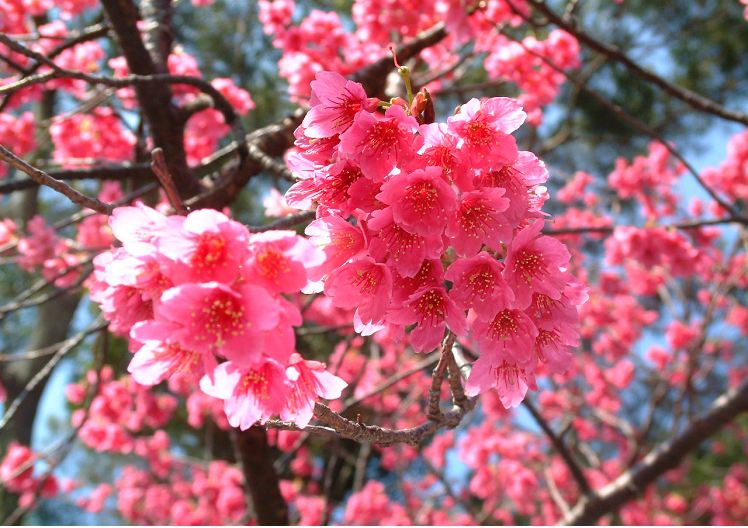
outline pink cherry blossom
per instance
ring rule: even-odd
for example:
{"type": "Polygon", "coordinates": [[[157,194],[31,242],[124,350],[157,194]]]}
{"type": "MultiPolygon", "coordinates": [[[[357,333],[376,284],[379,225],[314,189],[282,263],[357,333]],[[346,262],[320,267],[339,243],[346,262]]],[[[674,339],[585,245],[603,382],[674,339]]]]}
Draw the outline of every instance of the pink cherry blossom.
{"type": "Polygon", "coordinates": [[[342,390],[348,385],[345,381],[327,371],[324,364],[316,361],[305,360],[297,353],[293,353],[290,358],[286,373],[290,386],[287,402],[280,415],[283,420],[290,420],[300,427],[305,427],[313,416],[314,403],[319,396],[328,399],[336,399],[340,397],[342,390]]]}
{"type": "Polygon", "coordinates": [[[204,376],[200,382],[201,389],[210,396],[224,400],[225,411],[231,426],[246,430],[257,422],[264,423],[273,416],[282,413],[290,389],[283,366],[273,359],[267,358],[255,367],[243,371],[230,362],[221,363],[211,375],[204,376]]]}
{"type": "Polygon", "coordinates": [[[308,137],[315,138],[322,138],[344,133],[351,126],[357,113],[363,110],[366,102],[367,96],[362,86],[358,83],[347,80],[339,73],[322,71],[316,74],[315,80],[311,82],[311,108],[305,117],[302,124],[308,137]]]}
{"type": "Polygon", "coordinates": [[[254,347],[259,332],[271,329],[277,324],[279,315],[278,304],[265,289],[252,285],[243,285],[234,289],[216,281],[197,284],[184,284],[165,291],[154,313],[155,320],[170,323],[175,328],[163,338],[168,337],[186,348],[197,352],[257,354],[261,352],[254,347]]]}
{"type": "Polygon", "coordinates": [[[393,104],[385,113],[384,118],[370,112],[360,112],[356,115],[352,126],[340,136],[340,149],[342,153],[358,161],[365,176],[377,182],[383,180],[397,164],[404,160],[412,151],[418,124],[414,118],[406,114],[402,107],[393,104]]]}
{"type": "Polygon", "coordinates": [[[563,275],[559,272],[564,270],[568,263],[570,256],[568,251],[562,243],[548,236],[538,236],[543,226],[542,222],[536,221],[523,229],[516,235],[509,249],[504,268],[504,278],[516,294],[516,307],[523,308],[530,305],[532,292],[542,293],[554,299],[560,298],[566,283],[563,275]]]}
{"type": "Polygon", "coordinates": [[[451,214],[456,208],[456,198],[454,192],[441,176],[441,169],[434,167],[427,167],[407,174],[401,174],[393,177],[384,184],[380,193],[377,198],[392,208],[392,215],[395,222],[413,233],[425,236],[433,236],[441,234],[451,214]]]}

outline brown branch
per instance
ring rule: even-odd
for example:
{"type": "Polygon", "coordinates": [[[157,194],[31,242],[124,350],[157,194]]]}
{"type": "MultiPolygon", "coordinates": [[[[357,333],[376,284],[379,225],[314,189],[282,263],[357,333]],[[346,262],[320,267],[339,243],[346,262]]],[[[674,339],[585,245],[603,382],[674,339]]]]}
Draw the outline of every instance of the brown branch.
{"type": "Polygon", "coordinates": [[[163,151],[160,147],[156,147],[151,153],[152,160],[151,165],[153,172],[156,176],[165,192],[168,199],[174,209],[178,215],[186,215],[188,211],[184,205],[180,197],[172,176],[169,171],[164,155],[163,151]]]}
{"type": "Polygon", "coordinates": [[[318,403],[315,406],[315,415],[319,421],[336,431],[341,437],[360,442],[369,442],[386,446],[398,443],[404,443],[415,446],[429,437],[442,427],[451,428],[457,427],[469,410],[470,406],[466,408],[455,406],[449,411],[442,413],[442,419],[438,421],[430,420],[420,425],[411,428],[399,429],[390,429],[372,425],[361,424],[350,420],[336,413],[325,405],[318,403]]]}
{"type": "Polygon", "coordinates": [[[684,102],[696,110],[715,115],[724,119],[748,125],[748,115],[741,112],[730,110],[707,98],[686,88],[671,83],[661,77],[639,65],[620,50],[595,38],[573,23],[564,19],[547,6],[543,0],[530,0],[530,3],[534,6],[554,24],[574,35],[578,39],[592,49],[622,64],[630,71],[641,78],[657,86],[666,93],[684,102]]]}
{"type": "Polygon", "coordinates": [[[540,53],[528,47],[521,41],[506,32],[502,31],[503,35],[519,44],[529,53],[537,57],[554,70],[565,76],[577,88],[587,94],[640,132],[660,142],[674,158],[681,162],[698,183],[712,198],[722,208],[729,213],[732,218],[748,223],[748,219],[743,218],[732,205],[728,203],[713,189],[708,185],[690,162],[674,147],[668,142],[656,131],[648,125],[628,112],[620,106],[610,101],[594,90],[587,87],[585,82],[581,81],[540,53]]]}
{"type": "MultiPolygon", "coordinates": [[[[686,230],[697,229],[710,226],[732,224],[748,224],[748,219],[741,217],[729,217],[725,218],[700,220],[687,222],[648,226],[641,226],[641,229],[655,228],[672,229],[681,229],[686,230]]],[[[571,227],[552,229],[544,229],[543,233],[549,235],[560,235],[583,234],[591,233],[596,234],[612,234],[618,226],[612,225],[610,226],[585,226],[571,227]]]]}
{"type": "MultiPolygon", "coordinates": [[[[76,169],[51,169],[46,171],[48,175],[56,179],[68,181],[75,180],[122,180],[130,178],[141,179],[149,178],[152,174],[149,164],[145,163],[139,163],[130,165],[99,166],[90,168],[76,169]]],[[[23,178],[0,183],[0,194],[8,194],[17,191],[38,187],[39,183],[31,179],[23,178]]]]}
{"type": "Polygon", "coordinates": [[[748,381],[744,381],[741,385],[727,392],[715,400],[710,409],[692,422],[681,434],[671,441],[667,442],[652,450],[635,466],[622,474],[612,482],[590,497],[581,499],[568,516],[563,519],[564,525],[593,525],[605,515],[616,512],[623,505],[643,493],[647,486],[655,481],[667,471],[678,466],[687,455],[707,439],[732,421],[740,414],[748,411],[748,381]]]}
{"type": "Polygon", "coordinates": [[[100,330],[107,327],[108,323],[99,318],[86,330],[67,340],[67,343],[60,347],[56,353],[50,359],[28,382],[21,393],[7,406],[5,412],[0,420],[0,430],[2,430],[10,421],[18,410],[22,403],[38,384],[42,382],[65,355],[79,345],[91,331],[100,330]]]}
{"type": "MultiPolygon", "coordinates": [[[[176,118],[176,111],[172,104],[172,93],[169,85],[164,83],[142,83],[135,85],[135,91],[154,140],[154,146],[163,148],[168,166],[182,197],[188,197],[201,193],[199,182],[189,173],[183,141],[183,127],[176,118]]],[[[131,74],[149,76],[159,72],[145,46],[137,25],[140,18],[137,7],[132,0],[102,0],[102,4],[116,36],[131,74]]]]}
{"type": "Polygon", "coordinates": [[[19,157],[0,144],[0,159],[16,169],[25,173],[33,180],[42,185],[47,186],[64,195],[69,198],[72,202],[81,206],[98,212],[107,215],[111,213],[112,207],[109,205],[95,198],[89,197],[71,187],[62,181],[54,178],[48,174],[34,167],[19,157]]]}
{"type": "Polygon", "coordinates": [[[592,494],[592,489],[583,471],[563,441],[553,430],[548,423],[535,406],[531,403],[529,399],[525,398],[522,404],[528,410],[535,421],[548,438],[554,448],[564,461],[571,474],[578,486],[580,491],[583,495],[588,496],[592,494]]]}

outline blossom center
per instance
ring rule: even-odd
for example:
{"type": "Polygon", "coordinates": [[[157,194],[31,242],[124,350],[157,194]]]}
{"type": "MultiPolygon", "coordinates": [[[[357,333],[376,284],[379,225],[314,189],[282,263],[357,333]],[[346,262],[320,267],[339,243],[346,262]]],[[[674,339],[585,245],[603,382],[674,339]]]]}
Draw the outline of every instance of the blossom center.
{"type": "Polygon", "coordinates": [[[196,249],[191,259],[192,266],[199,269],[203,268],[214,268],[222,262],[226,256],[226,241],[222,236],[212,233],[204,233],[200,235],[196,249]]]}
{"type": "Polygon", "coordinates": [[[515,271],[521,275],[528,284],[530,283],[533,278],[537,276],[543,266],[543,256],[526,249],[522,249],[517,254],[515,262],[515,271]]]}

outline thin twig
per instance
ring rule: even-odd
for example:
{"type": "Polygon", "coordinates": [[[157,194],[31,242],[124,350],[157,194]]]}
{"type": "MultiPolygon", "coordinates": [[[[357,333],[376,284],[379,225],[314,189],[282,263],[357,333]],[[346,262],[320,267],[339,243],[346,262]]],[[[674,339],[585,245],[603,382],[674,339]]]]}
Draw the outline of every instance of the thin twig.
{"type": "Polygon", "coordinates": [[[175,185],[173,178],[170,173],[167,165],[163,149],[157,147],[152,150],[151,155],[152,159],[151,163],[151,167],[165,192],[168,199],[174,209],[178,215],[186,215],[188,211],[181,199],[175,185]]]}
{"type": "Polygon", "coordinates": [[[103,202],[95,198],[87,196],[60,180],[55,179],[43,171],[34,167],[22,159],[18,157],[5,147],[0,144],[0,160],[4,161],[13,167],[25,173],[32,179],[41,185],[47,186],[69,198],[74,203],[86,208],[91,209],[102,214],[109,215],[112,209],[110,205],[103,202]]]}

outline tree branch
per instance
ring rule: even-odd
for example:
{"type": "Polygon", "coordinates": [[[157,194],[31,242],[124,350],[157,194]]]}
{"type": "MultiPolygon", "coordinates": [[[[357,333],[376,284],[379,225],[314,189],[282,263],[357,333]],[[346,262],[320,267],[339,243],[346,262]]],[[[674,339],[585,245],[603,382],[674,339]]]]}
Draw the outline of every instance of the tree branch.
{"type": "Polygon", "coordinates": [[[707,98],[686,88],[675,85],[639,65],[620,50],[595,38],[574,24],[564,19],[547,6],[543,0],[530,0],[530,3],[546,16],[549,21],[572,34],[583,43],[598,52],[622,64],[633,73],[643,79],[657,86],[666,93],[684,102],[695,109],[718,116],[724,119],[748,125],[748,115],[740,112],[730,110],[707,98]]]}
{"type": "Polygon", "coordinates": [[[52,177],[43,171],[34,167],[19,157],[0,144],[0,159],[15,168],[25,173],[33,180],[42,185],[47,186],[64,195],[69,198],[72,202],[81,206],[98,212],[107,215],[111,213],[112,207],[98,199],[87,196],[63,182],[52,177]]]}
{"type": "Polygon", "coordinates": [[[582,498],[563,521],[563,525],[588,525],[596,523],[603,516],[615,512],[626,503],[644,492],[645,488],[666,472],[678,466],[686,456],[703,442],[748,409],[748,381],[744,381],[741,385],[717,398],[709,410],[696,419],[675,439],[665,443],[654,449],[632,468],[620,475],[617,479],[589,498],[582,498]]]}

